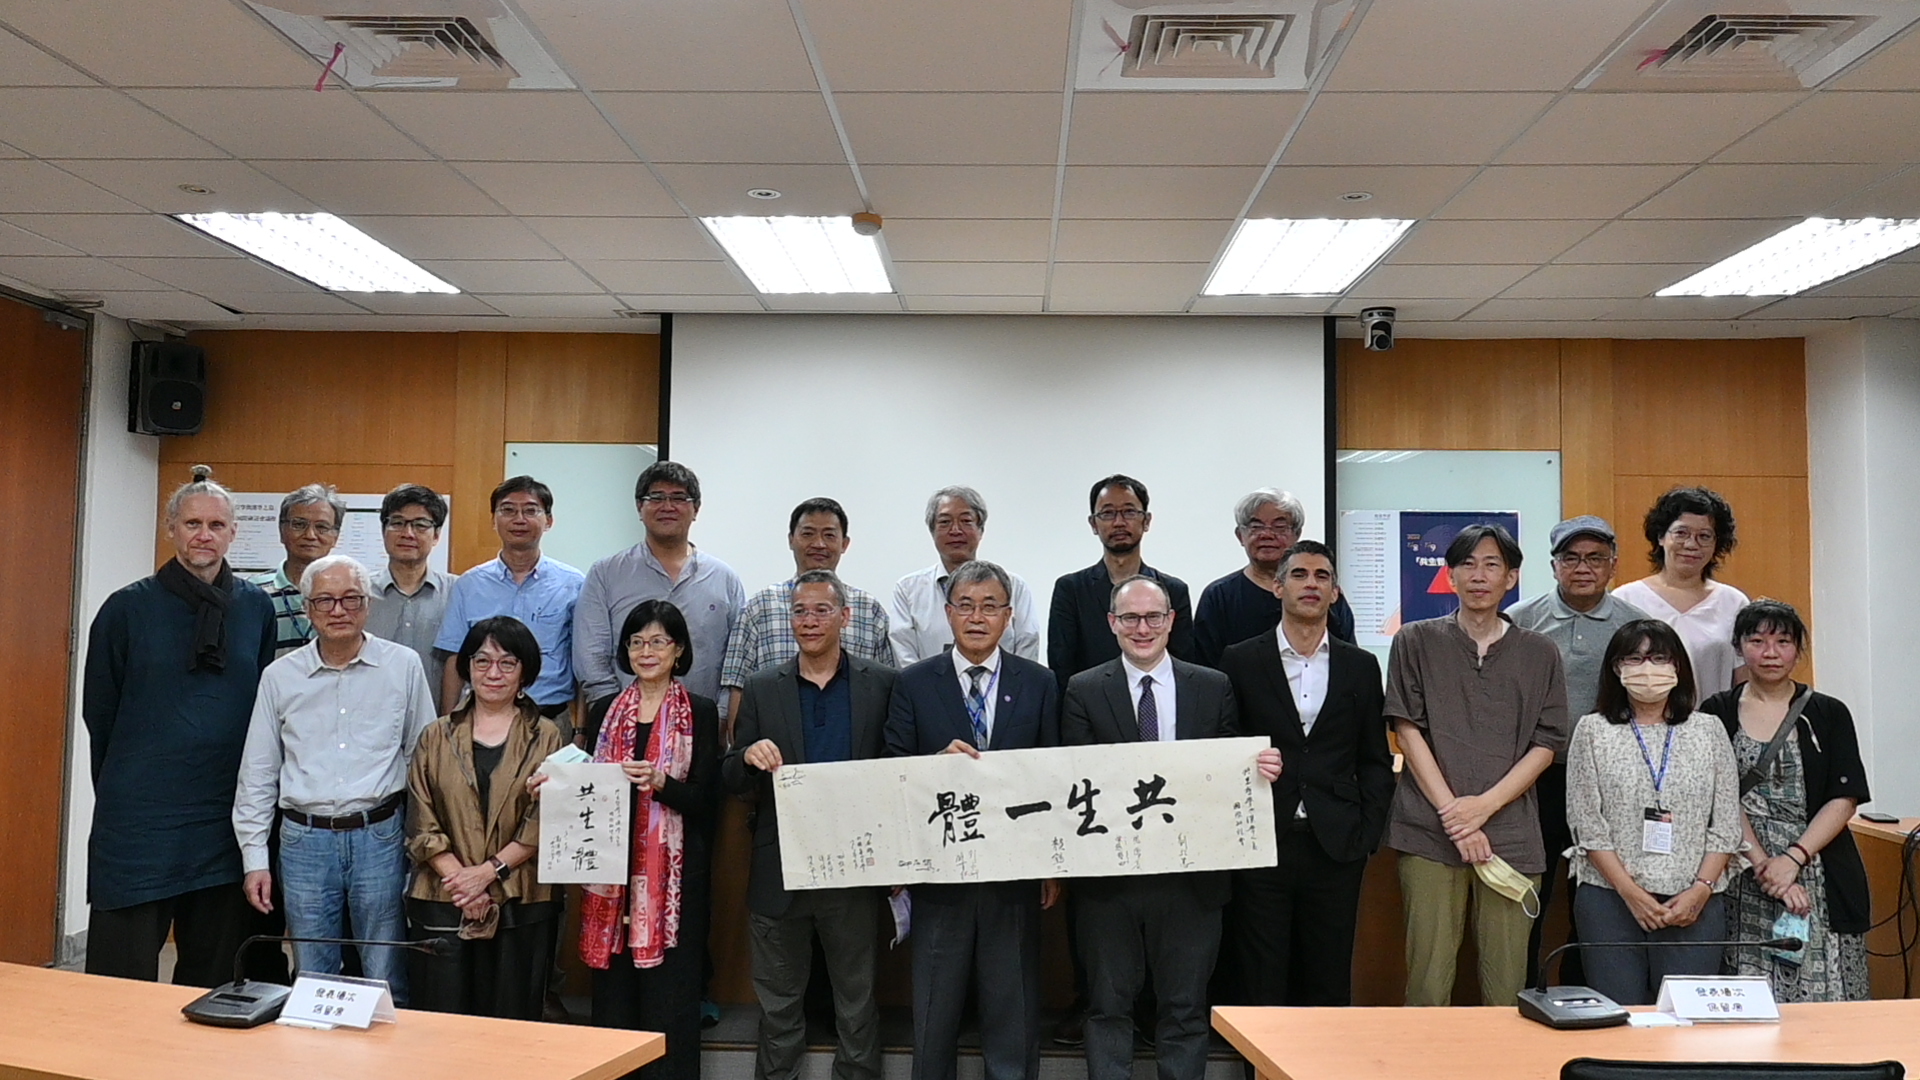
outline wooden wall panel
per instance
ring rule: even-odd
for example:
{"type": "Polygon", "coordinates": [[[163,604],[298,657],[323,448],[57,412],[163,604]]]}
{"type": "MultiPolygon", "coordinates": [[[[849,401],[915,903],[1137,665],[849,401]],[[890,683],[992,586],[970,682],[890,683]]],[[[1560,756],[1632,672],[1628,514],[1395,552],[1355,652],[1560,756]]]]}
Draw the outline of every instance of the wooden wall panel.
{"type": "MultiPolygon", "coordinates": [[[[40,309],[0,298],[0,354],[8,380],[9,423],[0,426],[0,491],[13,512],[0,517],[0,548],[9,554],[9,570],[0,593],[0,660],[0,760],[0,835],[7,837],[7,869],[0,880],[0,961],[44,966],[54,960],[64,806],[63,790],[72,670],[70,666],[82,421],[85,409],[86,336],[80,331],[63,330],[43,320],[40,309]]],[[[109,415],[95,422],[119,422],[109,415]]]]}
{"type": "Polygon", "coordinates": [[[459,573],[497,553],[498,543],[486,498],[504,477],[507,403],[508,336],[496,333],[461,334],[455,399],[456,435],[452,453],[455,490],[465,494],[454,500],[450,537],[450,568],[459,573]]]}
{"type": "Polygon", "coordinates": [[[508,339],[506,441],[513,442],[656,443],[658,439],[659,337],[647,335],[515,334],[508,339]]]}
{"type": "Polygon", "coordinates": [[[1752,341],[1613,341],[1617,472],[1643,475],[1806,476],[1808,462],[1804,346],[1802,339],[1772,339],[1752,341]]]}
{"type": "Polygon", "coordinates": [[[1341,339],[1339,346],[1339,422],[1342,447],[1393,449],[1559,449],[1561,442],[1560,344],[1549,340],[1455,341],[1445,340],[1408,340],[1389,352],[1367,352],[1357,341],[1341,339]]]}
{"type": "Polygon", "coordinates": [[[1615,435],[1614,369],[1612,342],[1603,339],[1561,342],[1560,393],[1562,480],[1562,508],[1564,517],[1590,513],[1612,521],[1616,518],[1614,499],[1615,435]]]}

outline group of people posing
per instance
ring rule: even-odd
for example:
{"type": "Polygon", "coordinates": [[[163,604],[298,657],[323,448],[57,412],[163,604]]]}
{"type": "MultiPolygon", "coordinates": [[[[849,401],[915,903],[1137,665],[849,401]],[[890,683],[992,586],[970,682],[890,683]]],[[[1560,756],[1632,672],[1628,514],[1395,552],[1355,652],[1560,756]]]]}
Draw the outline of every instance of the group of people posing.
{"type": "MultiPolygon", "coordinates": [[[[1064,904],[1077,1001],[1052,1037],[1084,1046],[1091,1080],[1130,1077],[1137,1026],[1174,1080],[1200,1080],[1212,1003],[1347,1005],[1363,870],[1382,842],[1399,853],[1410,1004],[1448,1004],[1468,916],[1473,919],[1484,1001],[1510,1001],[1527,978],[1558,857],[1571,858],[1576,932],[1585,941],[1762,939],[1790,926],[1809,942],[1799,955],[1699,947],[1593,950],[1587,980],[1619,1001],[1649,1001],[1662,973],[1729,969],[1769,974],[1785,1000],[1865,997],[1866,882],[1845,824],[1868,793],[1845,706],[1792,681],[1807,631],[1789,605],[1748,599],[1712,575],[1735,541],[1732,509],[1713,491],[1675,489],[1646,516],[1654,575],[1610,592],[1618,545],[1606,521],[1576,517],[1551,532],[1556,590],[1501,612],[1522,563],[1519,545],[1498,525],[1465,528],[1445,554],[1458,612],[1400,628],[1386,670],[1358,645],[1330,549],[1300,537],[1305,509],[1286,491],[1252,491],[1233,510],[1248,562],[1200,593],[1142,561],[1152,517],[1145,484],[1116,474],[1091,486],[1088,519],[1101,560],[1056,582],[1045,628],[1026,582],[978,556],[988,508],[972,488],[938,490],[924,512],[939,561],[898,581],[884,603],[838,578],[850,522],[833,499],[802,501],[787,520],[795,575],[748,597],[733,570],[689,540],[702,495],[690,469],[659,461],[635,485],[644,540],[582,572],[540,552],[555,509],[546,484],[514,476],[489,496],[499,556],[456,577],[428,568],[448,515],[444,498],[419,484],[395,488],[379,509],[388,564],[374,569],[332,552],[347,508],[331,488],[314,484],[287,495],[278,515],[286,562],[248,582],[226,565],[235,527],[232,497],[203,468],[166,503],[174,559],[103,604],[90,634],[83,694],[96,801],[89,855],[88,971],[152,980],[169,934],[178,946],[174,981],[211,986],[229,977],[240,941],[253,932],[384,941],[448,939],[433,952],[295,943],[299,969],[380,977],[411,1007],[530,1019],[552,1015],[557,950],[574,947],[592,972],[592,1022],[665,1032],[667,1056],[644,1071],[673,1080],[697,1078],[715,834],[723,795],[748,801],[752,853],[746,904],[762,1080],[794,1080],[805,1049],[805,1003],[816,943],[825,959],[837,1034],[835,1080],[877,1080],[882,1070],[874,985],[886,897],[874,889],[786,890],[772,780],[785,764],[1102,743],[1265,735],[1255,766],[1273,786],[1278,864],[1240,872],[912,887],[914,1078],[952,1080],[967,1002],[975,1000],[989,1080],[1033,1080],[1039,1066],[1041,910],[1064,904]],[[536,879],[542,764],[569,746],[621,767],[633,786],[628,882],[579,891],[580,936],[561,945],[565,891],[536,879]]],[[[286,978],[283,955],[261,948],[245,960],[254,978],[286,978]]]]}

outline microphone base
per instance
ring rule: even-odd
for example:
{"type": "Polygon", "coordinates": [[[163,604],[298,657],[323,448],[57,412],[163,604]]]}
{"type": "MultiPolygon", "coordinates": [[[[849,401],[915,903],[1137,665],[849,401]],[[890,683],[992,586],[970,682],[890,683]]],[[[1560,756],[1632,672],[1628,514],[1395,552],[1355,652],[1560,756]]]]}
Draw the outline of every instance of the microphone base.
{"type": "Polygon", "coordinates": [[[1584,986],[1559,986],[1544,989],[1526,988],[1518,993],[1518,1008],[1521,1016],[1552,1028],[1565,1030],[1601,1028],[1625,1025],[1630,1021],[1628,1011],[1598,992],[1584,986]]]}
{"type": "Polygon", "coordinates": [[[235,1028],[249,1028],[259,1026],[277,1019],[291,993],[290,986],[248,980],[244,982],[221,984],[182,1008],[182,1013],[191,1021],[216,1026],[235,1028]]]}

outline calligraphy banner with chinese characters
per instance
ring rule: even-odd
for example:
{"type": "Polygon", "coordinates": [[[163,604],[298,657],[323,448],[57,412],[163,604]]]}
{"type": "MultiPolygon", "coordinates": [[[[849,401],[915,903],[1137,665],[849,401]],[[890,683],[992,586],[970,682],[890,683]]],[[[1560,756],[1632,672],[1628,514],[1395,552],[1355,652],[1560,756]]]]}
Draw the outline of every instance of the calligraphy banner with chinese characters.
{"type": "Polygon", "coordinates": [[[1256,772],[1255,755],[1269,744],[1264,737],[994,751],[976,760],[961,754],[780,767],[774,779],[785,887],[791,889],[1151,874],[1274,866],[1276,857],[1271,788],[1256,772]]]}
{"type": "Polygon", "coordinates": [[[626,884],[629,843],[628,815],[632,786],[618,763],[561,763],[550,760],[541,767],[550,779],[540,788],[540,847],[538,881],[544,884],[626,884]]]}

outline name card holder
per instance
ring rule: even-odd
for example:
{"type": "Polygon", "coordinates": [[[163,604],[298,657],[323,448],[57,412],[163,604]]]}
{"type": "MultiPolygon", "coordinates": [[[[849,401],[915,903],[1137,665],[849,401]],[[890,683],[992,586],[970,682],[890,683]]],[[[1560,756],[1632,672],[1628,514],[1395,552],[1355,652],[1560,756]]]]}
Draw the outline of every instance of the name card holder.
{"type": "Polygon", "coordinates": [[[389,985],[383,980],[378,980],[302,972],[297,978],[277,1023],[284,1025],[329,1030],[339,1027],[350,1027],[366,1031],[373,1022],[397,1022],[397,1016],[389,985]]]}
{"type": "Polygon", "coordinates": [[[1779,1022],[1780,1013],[1769,982],[1764,976],[1669,976],[1664,977],[1656,1006],[1657,1011],[1698,1023],[1779,1022]]]}

